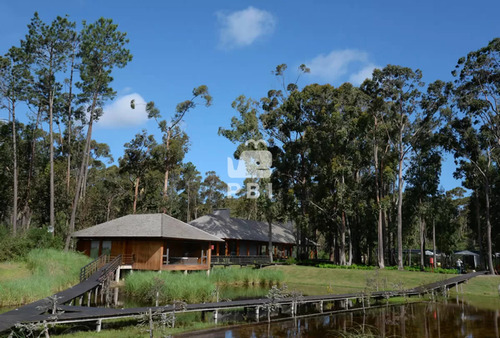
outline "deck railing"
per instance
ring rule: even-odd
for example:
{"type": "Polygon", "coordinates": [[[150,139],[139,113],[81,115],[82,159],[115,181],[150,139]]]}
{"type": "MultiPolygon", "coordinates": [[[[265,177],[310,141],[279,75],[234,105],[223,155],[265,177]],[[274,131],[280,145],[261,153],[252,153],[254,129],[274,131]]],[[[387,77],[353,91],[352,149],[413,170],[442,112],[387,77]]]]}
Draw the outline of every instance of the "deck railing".
{"type": "Polygon", "coordinates": [[[266,255],[255,255],[251,256],[211,256],[211,264],[214,265],[259,265],[270,264],[270,257],[266,255]]]}
{"type": "Polygon", "coordinates": [[[111,256],[110,259],[111,260],[119,256],[121,256],[121,264],[119,265],[133,265],[135,261],[135,254],[120,254],[122,255],[115,256],[111,256]]]}
{"type": "Polygon", "coordinates": [[[119,255],[114,258],[115,259],[110,260],[108,265],[107,265],[105,269],[102,270],[101,275],[99,278],[100,283],[101,282],[105,280],[108,276],[110,273],[114,273],[118,267],[122,264],[122,255],[119,255]]]}
{"type": "Polygon", "coordinates": [[[107,263],[109,262],[109,256],[107,255],[101,255],[93,261],[81,268],[80,273],[80,282],[82,282],[87,279],[94,273],[107,263]]]}

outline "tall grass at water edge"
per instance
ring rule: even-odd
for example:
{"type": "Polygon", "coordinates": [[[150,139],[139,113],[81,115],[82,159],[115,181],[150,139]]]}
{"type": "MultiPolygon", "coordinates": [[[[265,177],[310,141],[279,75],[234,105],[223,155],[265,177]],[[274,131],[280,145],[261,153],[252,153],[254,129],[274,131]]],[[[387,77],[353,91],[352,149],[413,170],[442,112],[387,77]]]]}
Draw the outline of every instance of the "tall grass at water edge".
{"type": "Polygon", "coordinates": [[[279,284],[283,279],[283,273],[277,270],[273,270],[244,268],[215,268],[208,277],[205,272],[195,272],[185,275],[179,272],[169,272],[165,271],[161,273],[151,271],[137,272],[128,275],[125,279],[125,292],[135,298],[141,299],[150,302],[156,300],[156,293],[158,292],[159,300],[162,304],[169,303],[175,300],[184,301],[188,303],[208,302],[216,300],[215,290],[217,286],[241,285],[247,286],[279,284]]]}
{"type": "Polygon", "coordinates": [[[78,283],[80,268],[89,263],[91,259],[83,254],[72,252],[66,252],[54,249],[34,249],[28,253],[25,259],[25,263],[31,274],[19,279],[0,281],[0,306],[9,306],[25,304],[50,296],[54,294],[78,283]]]}

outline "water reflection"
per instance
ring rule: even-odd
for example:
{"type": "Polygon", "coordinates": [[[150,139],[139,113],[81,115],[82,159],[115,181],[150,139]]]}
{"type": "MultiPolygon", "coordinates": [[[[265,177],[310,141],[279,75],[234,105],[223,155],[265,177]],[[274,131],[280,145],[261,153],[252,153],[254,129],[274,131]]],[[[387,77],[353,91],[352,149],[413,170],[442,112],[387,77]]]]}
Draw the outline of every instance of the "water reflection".
{"type": "Polygon", "coordinates": [[[347,313],[324,315],[267,323],[246,325],[234,328],[188,334],[189,337],[325,337],[353,336],[370,337],[479,337],[499,337],[498,321],[499,311],[480,310],[461,302],[450,302],[446,303],[416,303],[403,305],[387,306],[369,310],[365,314],[361,311],[347,313]]]}

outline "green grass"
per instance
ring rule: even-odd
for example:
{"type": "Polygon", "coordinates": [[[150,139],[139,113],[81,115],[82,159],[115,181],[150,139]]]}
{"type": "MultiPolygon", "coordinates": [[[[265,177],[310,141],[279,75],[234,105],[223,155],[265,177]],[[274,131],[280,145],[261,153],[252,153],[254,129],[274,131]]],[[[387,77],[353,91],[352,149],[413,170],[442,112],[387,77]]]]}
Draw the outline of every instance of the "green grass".
{"type": "Polygon", "coordinates": [[[30,276],[31,274],[30,270],[27,267],[25,262],[2,262],[0,265],[0,283],[12,280],[21,279],[30,276]]]}
{"type": "Polygon", "coordinates": [[[2,263],[2,272],[9,271],[0,278],[0,306],[9,306],[26,304],[46,297],[63,290],[77,283],[79,278],[79,272],[81,267],[90,262],[90,258],[81,254],[73,252],[65,252],[54,249],[33,249],[27,256],[25,262],[15,263],[10,263],[12,269],[8,268],[8,263],[2,263]]]}
{"type": "Polygon", "coordinates": [[[205,272],[195,272],[185,275],[179,272],[169,272],[165,271],[161,273],[149,271],[131,273],[125,279],[125,292],[135,298],[149,302],[153,302],[156,298],[156,292],[159,291],[159,301],[163,304],[170,303],[175,300],[184,301],[188,303],[196,303],[214,301],[216,298],[214,291],[217,285],[222,287],[232,285],[252,286],[261,285],[261,286],[277,284],[283,280],[283,272],[269,269],[262,269],[240,268],[229,267],[229,268],[215,268],[208,277],[205,272]]]}
{"type": "Polygon", "coordinates": [[[410,288],[434,282],[453,277],[454,275],[408,271],[386,270],[327,269],[306,266],[288,265],[282,266],[271,266],[266,269],[281,271],[284,276],[283,282],[289,285],[290,289],[297,289],[308,295],[317,295],[331,293],[352,293],[362,292],[368,289],[372,291],[378,287],[379,290],[390,290],[396,287],[410,288]]]}
{"type": "Polygon", "coordinates": [[[261,269],[243,268],[237,267],[221,268],[223,267],[213,269],[210,275],[210,279],[221,285],[243,285],[247,286],[258,285],[271,285],[280,283],[284,277],[282,272],[280,271],[267,268],[261,269]]]}

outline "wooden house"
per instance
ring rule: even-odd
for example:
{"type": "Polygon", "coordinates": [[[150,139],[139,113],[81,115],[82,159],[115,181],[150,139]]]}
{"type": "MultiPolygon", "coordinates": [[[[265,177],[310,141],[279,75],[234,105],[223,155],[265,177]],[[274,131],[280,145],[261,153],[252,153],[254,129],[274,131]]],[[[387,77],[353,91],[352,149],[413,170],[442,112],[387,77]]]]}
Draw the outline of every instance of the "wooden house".
{"type": "MultiPolygon", "coordinates": [[[[190,222],[190,224],[216,237],[224,239],[225,243],[215,243],[212,255],[223,256],[251,256],[268,255],[269,233],[269,223],[230,217],[230,213],[229,209],[216,209],[212,214],[206,215],[198,218],[190,222]]],[[[286,258],[292,256],[293,248],[295,244],[295,238],[291,226],[273,223],[272,230],[273,256],[276,258],[286,258]]]]}
{"type": "Polygon", "coordinates": [[[145,270],[210,270],[210,264],[212,247],[214,243],[225,242],[219,238],[195,227],[165,214],[135,214],[122,217],[75,232],[72,236],[77,239],[77,250],[83,252],[87,255],[94,258],[106,254],[112,257],[122,255],[123,264],[130,269],[145,270]]]}

